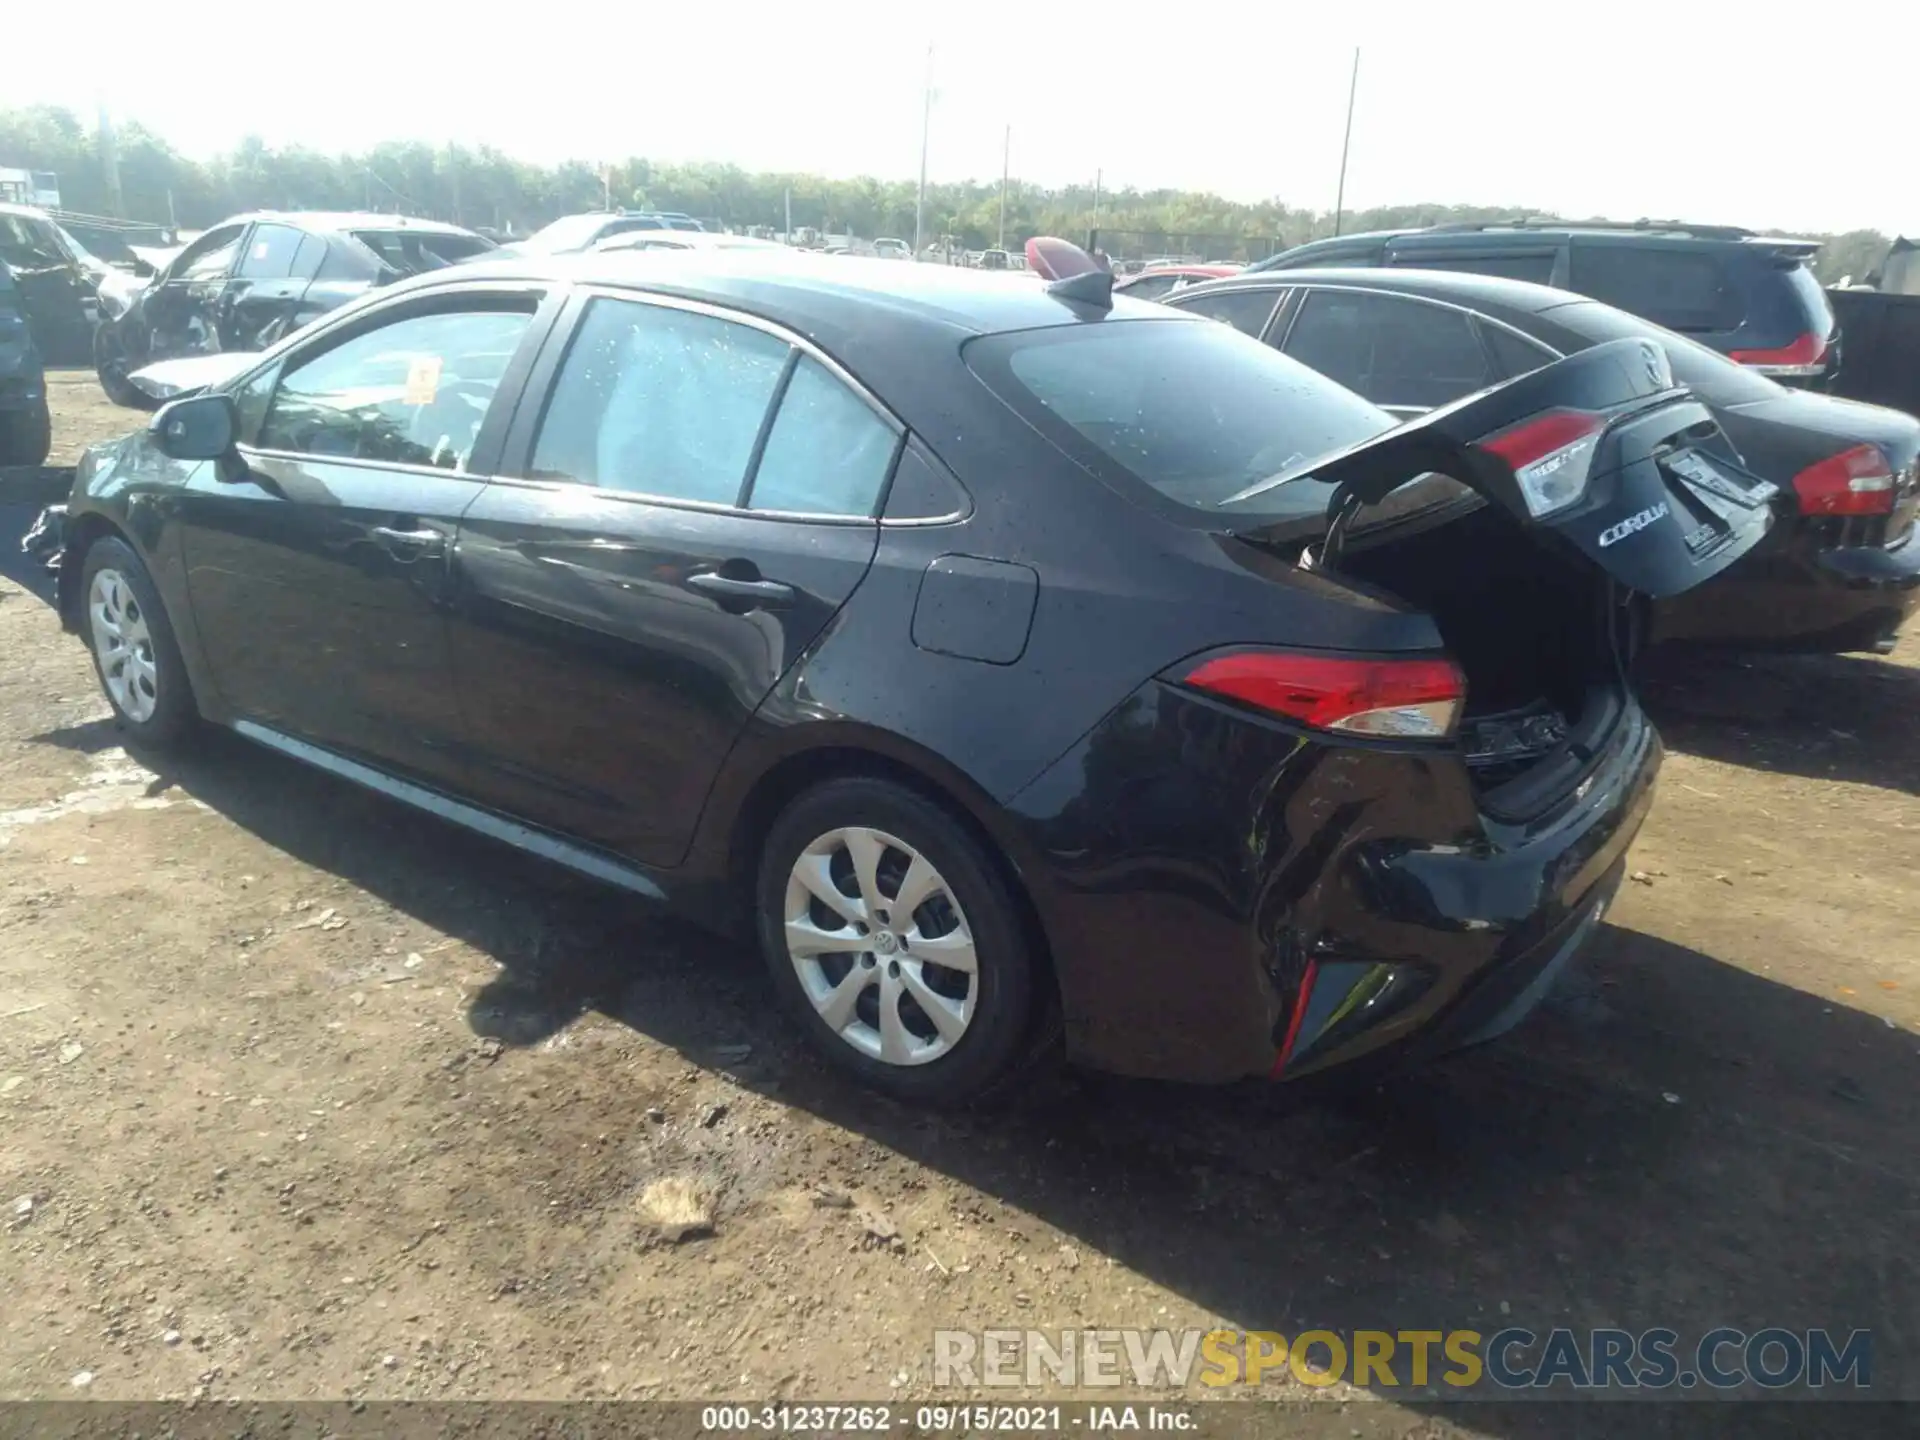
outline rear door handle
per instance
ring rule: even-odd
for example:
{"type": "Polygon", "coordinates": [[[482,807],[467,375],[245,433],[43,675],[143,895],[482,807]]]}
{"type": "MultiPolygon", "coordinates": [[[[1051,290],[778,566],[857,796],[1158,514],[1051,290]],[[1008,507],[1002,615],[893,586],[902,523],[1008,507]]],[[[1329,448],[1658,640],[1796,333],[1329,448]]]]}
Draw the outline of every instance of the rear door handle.
{"type": "Polygon", "coordinates": [[[793,587],[784,583],[762,579],[742,579],[715,572],[698,572],[687,577],[686,584],[689,588],[718,600],[724,605],[743,609],[778,609],[790,607],[797,598],[793,587]]]}
{"type": "Polygon", "coordinates": [[[439,558],[446,553],[446,537],[443,532],[432,529],[403,530],[382,526],[371,527],[371,535],[389,549],[411,552],[407,558],[439,558]]]}

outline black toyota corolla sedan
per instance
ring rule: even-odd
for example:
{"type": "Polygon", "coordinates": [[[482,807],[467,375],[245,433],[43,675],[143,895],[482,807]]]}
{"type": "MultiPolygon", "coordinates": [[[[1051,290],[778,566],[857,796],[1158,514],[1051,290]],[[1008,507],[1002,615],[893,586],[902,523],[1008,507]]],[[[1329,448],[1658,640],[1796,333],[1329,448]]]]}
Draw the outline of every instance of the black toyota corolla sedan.
{"type": "Polygon", "coordinates": [[[798,1024],[834,1061],[899,1097],[953,1103],[1008,1084],[1058,1036],[1078,1062],[1137,1075],[1216,1081],[1404,1061],[1499,1033],[1528,1009],[1597,924],[1649,802],[1661,748],[1622,676],[1642,612],[1631,593],[1672,594],[1721,571],[1766,532],[1770,486],[1747,475],[1653,344],[1604,345],[1409,425],[1230,328],[1112,295],[1104,272],[1045,282],[931,266],[717,251],[522,259],[442,270],[353,304],[255,358],[213,391],[169,402],[146,431],[88,452],[56,530],[61,611],[86,640],[129,740],[160,744],[206,721],[479,832],[757,939],[798,1024]]]}
{"type": "Polygon", "coordinates": [[[1759,648],[1889,651],[1920,597],[1920,421],[1896,410],[1788,388],[1690,339],[1595,300],[1523,281],[1442,271],[1356,269],[1263,272],[1177,293],[1165,302],[1230,322],[1402,416],[1413,415],[1595,345],[1626,338],[1652,339],[1666,348],[1677,377],[1710,408],[1748,467],[1777,486],[1783,521],[1747,559],[1715,583],[1654,607],[1652,637],[1759,648]]]}

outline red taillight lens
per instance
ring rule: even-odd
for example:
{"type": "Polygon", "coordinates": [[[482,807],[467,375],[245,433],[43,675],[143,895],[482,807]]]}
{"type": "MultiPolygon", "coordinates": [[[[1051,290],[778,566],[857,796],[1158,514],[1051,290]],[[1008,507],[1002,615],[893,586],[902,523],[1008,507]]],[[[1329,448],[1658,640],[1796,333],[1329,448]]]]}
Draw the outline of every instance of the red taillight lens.
{"type": "Polygon", "coordinates": [[[1479,440],[1476,446],[1501,458],[1513,471],[1531,515],[1538,518],[1573,503],[1582,495],[1601,432],[1606,428],[1606,417],[1589,412],[1561,409],[1546,412],[1479,440]]]}
{"type": "Polygon", "coordinates": [[[1803,334],[1786,347],[1762,350],[1736,350],[1729,352],[1729,359],[1767,374],[1808,376],[1820,374],[1829,347],[1826,339],[1809,331],[1803,334]]]}
{"type": "Polygon", "coordinates": [[[1792,484],[1804,515],[1869,515],[1890,513],[1894,505],[1895,477],[1886,456],[1874,445],[1862,444],[1813,464],[1794,476],[1792,484]]]}
{"type": "Polygon", "coordinates": [[[1355,734],[1410,738],[1445,738],[1453,732],[1465,694],[1465,681],[1452,662],[1440,659],[1374,660],[1319,656],[1273,651],[1250,651],[1206,659],[1185,677],[1188,684],[1318,728],[1355,734]]]}

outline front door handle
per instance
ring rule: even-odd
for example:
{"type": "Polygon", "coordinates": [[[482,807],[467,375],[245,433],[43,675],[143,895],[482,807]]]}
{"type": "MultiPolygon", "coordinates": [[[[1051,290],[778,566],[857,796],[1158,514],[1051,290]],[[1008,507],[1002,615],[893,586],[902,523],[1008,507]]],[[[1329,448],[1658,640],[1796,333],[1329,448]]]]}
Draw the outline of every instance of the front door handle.
{"type": "Polygon", "coordinates": [[[390,550],[406,552],[403,558],[440,558],[446,554],[446,537],[443,532],[432,529],[402,530],[384,526],[371,527],[371,535],[390,550]]]}
{"type": "Polygon", "coordinates": [[[689,588],[718,600],[724,606],[741,610],[762,609],[770,610],[790,607],[798,596],[793,587],[784,583],[762,579],[743,579],[715,572],[699,572],[688,576],[685,583],[689,588]]]}

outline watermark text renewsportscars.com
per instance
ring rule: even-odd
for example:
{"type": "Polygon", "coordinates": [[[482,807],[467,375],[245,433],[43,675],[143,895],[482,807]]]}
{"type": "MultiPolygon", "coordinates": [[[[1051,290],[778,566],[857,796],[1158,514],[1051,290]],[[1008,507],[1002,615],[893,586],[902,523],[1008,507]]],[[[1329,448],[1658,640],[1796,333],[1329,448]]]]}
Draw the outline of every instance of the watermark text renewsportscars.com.
{"type": "Polygon", "coordinates": [[[1798,1388],[1822,1393],[1871,1390],[1872,1334],[1865,1330],[1718,1327],[1688,1339],[1671,1329],[1534,1329],[1512,1326],[1488,1333],[1471,1330],[1307,1330],[1291,1336],[1269,1331],[1125,1329],[934,1331],[932,1378],[936,1387],[1120,1387],[1208,1391],[1280,1383],[1322,1388],[1344,1382],[1371,1389],[1436,1389],[1443,1393],[1638,1390],[1778,1392],[1798,1388]]]}

